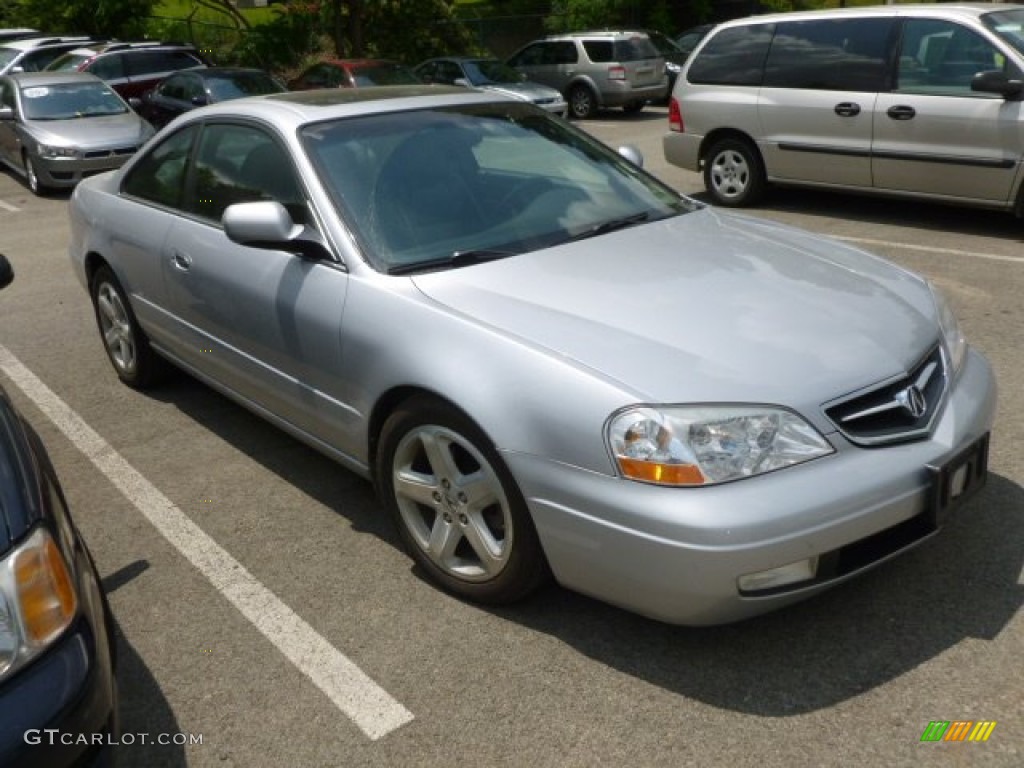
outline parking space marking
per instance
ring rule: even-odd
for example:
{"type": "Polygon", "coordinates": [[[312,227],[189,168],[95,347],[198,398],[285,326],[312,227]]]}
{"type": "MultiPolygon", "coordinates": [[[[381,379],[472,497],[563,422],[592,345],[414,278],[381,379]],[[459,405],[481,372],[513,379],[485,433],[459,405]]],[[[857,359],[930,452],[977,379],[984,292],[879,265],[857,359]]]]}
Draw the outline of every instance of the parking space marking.
{"type": "Polygon", "coordinates": [[[0,208],[9,212],[20,212],[21,209],[18,207],[8,203],[0,199],[0,208]]]}
{"type": "Polygon", "coordinates": [[[1016,257],[997,254],[983,253],[954,249],[875,239],[844,236],[832,235],[834,239],[850,243],[875,247],[889,247],[931,253],[983,259],[1024,265],[1024,257],[1016,257]]]}
{"type": "Polygon", "coordinates": [[[414,716],[318,633],[201,529],[154,486],[8,350],[0,344],[0,369],[115,486],[172,545],[293,664],[302,672],[371,740],[379,739],[412,720],[414,716]]]}

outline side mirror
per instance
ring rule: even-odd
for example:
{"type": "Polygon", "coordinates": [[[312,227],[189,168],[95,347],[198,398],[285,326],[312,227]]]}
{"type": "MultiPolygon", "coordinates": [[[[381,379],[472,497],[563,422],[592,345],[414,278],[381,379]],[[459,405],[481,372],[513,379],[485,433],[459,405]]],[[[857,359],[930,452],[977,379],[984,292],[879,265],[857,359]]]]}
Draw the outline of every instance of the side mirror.
{"type": "Polygon", "coordinates": [[[14,113],[12,107],[0,107],[0,120],[14,120],[14,113]]]}
{"type": "Polygon", "coordinates": [[[643,156],[638,148],[632,145],[624,145],[617,148],[618,154],[634,165],[641,168],[643,167],[643,156]]]}
{"type": "Polygon", "coordinates": [[[288,211],[281,203],[274,201],[259,201],[231,205],[226,208],[221,219],[226,236],[234,242],[250,247],[291,252],[309,260],[330,259],[330,253],[317,231],[294,222],[288,211]]]}
{"type": "Polygon", "coordinates": [[[991,70],[977,73],[971,80],[971,91],[997,94],[1008,100],[1019,100],[1024,92],[1024,84],[1021,80],[1008,78],[1005,73],[999,70],[991,70]]]}
{"type": "Polygon", "coordinates": [[[14,271],[12,266],[6,256],[0,253],[0,289],[4,288],[12,282],[14,278],[14,271]]]}

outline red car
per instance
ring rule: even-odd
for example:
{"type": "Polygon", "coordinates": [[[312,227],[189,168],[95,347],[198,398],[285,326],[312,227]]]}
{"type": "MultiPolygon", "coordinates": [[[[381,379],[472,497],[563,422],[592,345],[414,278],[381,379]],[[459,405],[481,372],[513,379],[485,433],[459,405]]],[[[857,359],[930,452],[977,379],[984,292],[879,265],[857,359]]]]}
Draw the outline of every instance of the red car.
{"type": "Polygon", "coordinates": [[[381,59],[338,59],[324,61],[313,65],[287,84],[290,90],[307,90],[321,88],[345,88],[418,84],[422,81],[408,68],[397,62],[381,59]]]}

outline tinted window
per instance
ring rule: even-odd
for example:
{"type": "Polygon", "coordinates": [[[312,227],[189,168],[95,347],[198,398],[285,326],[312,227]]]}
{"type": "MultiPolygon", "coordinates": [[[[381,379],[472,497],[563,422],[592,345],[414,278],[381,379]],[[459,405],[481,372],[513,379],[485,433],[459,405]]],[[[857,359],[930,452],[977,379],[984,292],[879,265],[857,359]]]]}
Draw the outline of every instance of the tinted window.
{"type": "Polygon", "coordinates": [[[196,131],[195,127],[189,127],[174,134],[156,146],[137,162],[127,175],[122,185],[122,192],[137,197],[170,207],[177,208],[181,207],[188,154],[196,131]]]}
{"type": "Polygon", "coordinates": [[[288,206],[295,218],[301,221],[304,217],[296,215],[296,208],[302,199],[292,166],[285,150],[263,131],[249,125],[213,124],[204,129],[196,152],[194,193],[186,207],[204,218],[219,221],[225,208],[231,204],[264,200],[274,200],[288,206]]]}
{"type": "Polygon", "coordinates": [[[195,57],[183,51],[161,51],[136,51],[125,54],[126,63],[125,67],[130,75],[137,76],[184,69],[198,66],[202,63],[195,57]]]}
{"type": "Polygon", "coordinates": [[[26,72],[41,71],[54,60],[68,50],[70,46],[54,47],[29,52],[22,58],[18,65],[26,72]]]}
{"type": "Polygon", "coordinates": [[[512,58],[509,63],[513,66],[532,66],[541,64],[545,60],[544,51],[548,44],[538,43],[528,47],[512,58]]]}
{"type": "Polygon", "coordinates": [[[620,62],[638,61],[657,58],[661,55],[649,38],[637,36],[626,40],[618,40],[614,42],[613,51],[614,60],[620,62]]]}
{"type": "Polygon", "coordinates": [[[689,68],[687,77],[690,82],[700,84],[761,85],[764,64],[774,29],[774,24],[761,24],[725,29],[712,37],[699,53],[689,68]]]}
{"type": "Polygon", "coordinates": [[[592,62],[599,63],[614,62],[614,47],[612,41],[608,40],[589,40],[583,42],[583,46],[592,62]]]}
{"type": "Polygon", "coordinates": [[[182,100],[186,100],[186,86],[184,77],[178,76],[172,76],[163,82],[157,89],[157,93],[162,96],[169,99],[182,100]]]}
{"type": "Polygon", "coordinates": [[[982,22],[997,35],[1024,55],[1024,10],[1012,10],[988,13],[981,17],[982,22]]]}
{"type": "Polygon", "coordinates": [[[835,19],[779,23],[766,62],[763,86],[770,87],[848,91],[877,91],[885,88],[887,54],[894,20],[879,18],[875,19],[835,19]]]}
{"type": "MultiPolygon", "coordinates": [[[[220,101],[254,95],[260,95],[279,92],[283,89],[273,78],[266,74],[259,72],[239,73],[227,77],[215,76],[206,78],[206,85],[214,101],[220,101]]],[[[204,96],[202,86],[198,77],[190,76],[196,83],[196,91],[195,96],[204,96]]]]}
{"type": "Polygon", "coordinates": [[[904,23],[896,85],[896,91],[958,95],[980,98],[995,98],[995,96],[971,91],[971,80],[976,73],[988,70],[1003,70],[1012,77],[1020,77],[1013,65],[990,43],[974,31],[951,22],[927,19],[908,19],[904,23]]]}
{"type": "Polygon", "coordinates": [[[96,59],[87,67],[87,71],[105,80],[118,79],[125,77],[123,58],[119,55],[111,55],[107,56],[102,56],[96,59]]]}

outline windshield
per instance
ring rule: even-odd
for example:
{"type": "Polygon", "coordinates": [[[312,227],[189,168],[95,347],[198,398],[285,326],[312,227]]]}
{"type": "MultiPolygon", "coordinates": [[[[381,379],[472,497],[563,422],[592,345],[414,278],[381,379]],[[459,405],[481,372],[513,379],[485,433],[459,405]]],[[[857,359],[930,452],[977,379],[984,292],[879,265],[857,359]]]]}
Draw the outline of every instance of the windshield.
{"type": "Polygon", "coordinates": [[[77,82],[26,86],[21,89],[21,100],[23,116],[30,120],[60,120],[95,117],[123,114],[130,110],[118,95],[102,82],[77,82]]]}
{"type": "Polygon", "coordinates": [[[993,12],[981,16],[983,23],[997,35],[1022,54],[1024,54],[1024,10],[1003,11],[993,12]]]}
{"type": "Polygon", "coordinates": [[[465,62],[465,71],[472,85],[511,83],[522,83],[522,77],[518,72],[500,60],[476,60],[465,62]]]}
{"type": "Polygon", "coordinates": [[[90,56],[86,54],[67,53],[60,56],[53,61],[46,67],[46,71],[76,71],[84,63],[89,60],[90,56]]]}
{"type": "Polygon", "coordinates": [[[381,64],[353,69],[352,76],[357,86],[362,87],[375,86],[417,84],[421,82],[411,71],[398,64],[381,64]]]}
{"type": "Polygon", "coordinates": [[[324,183],[375,268],[393,273],[460,265],[532,251],[693,210],[696,206],[583,132],[526,103],[497,103],[357,117],[307,126],[301,133],[304,145],[324,183]]]}
{"type": "Polygon", "coordinates": [[[281,92],[285,89],[271,77],[262,73],[238,73],[230,76],[215,76],[206,78],[206,84],[214,101],[224,101],[249,96],[281,92]]]}

